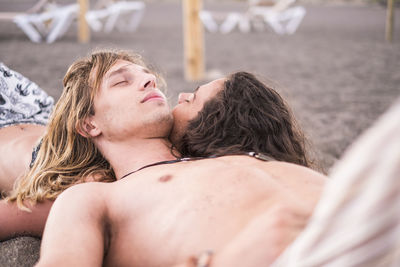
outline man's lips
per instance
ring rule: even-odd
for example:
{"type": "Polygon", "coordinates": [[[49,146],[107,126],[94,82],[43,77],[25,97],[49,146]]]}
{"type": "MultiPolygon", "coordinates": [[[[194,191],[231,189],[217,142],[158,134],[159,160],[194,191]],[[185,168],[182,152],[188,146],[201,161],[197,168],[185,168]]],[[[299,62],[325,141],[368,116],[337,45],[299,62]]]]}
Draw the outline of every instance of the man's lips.
{"type": "Polygon", "coordinates": [[[143,103],[150,100],[164,100],[164,98],[161,94],[154,92],[150,92],[152,93],[147,94],[141,102],[142,103],[143,103]]]}

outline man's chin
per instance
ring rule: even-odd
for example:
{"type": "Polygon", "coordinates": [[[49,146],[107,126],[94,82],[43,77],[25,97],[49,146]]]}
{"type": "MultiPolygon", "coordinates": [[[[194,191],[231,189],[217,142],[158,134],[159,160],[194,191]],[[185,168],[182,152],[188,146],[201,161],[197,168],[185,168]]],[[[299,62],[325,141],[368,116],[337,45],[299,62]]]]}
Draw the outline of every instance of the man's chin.
{"type": "Polygon", "coordinates": [[[173,118],[172,114],[168,113],[170,114],[166,114],[158,116],[152,123],[152,125],[156,126],[158,129],[160,136],[162,136],[166,139],[169,135],[173,126],[173,118]]]}

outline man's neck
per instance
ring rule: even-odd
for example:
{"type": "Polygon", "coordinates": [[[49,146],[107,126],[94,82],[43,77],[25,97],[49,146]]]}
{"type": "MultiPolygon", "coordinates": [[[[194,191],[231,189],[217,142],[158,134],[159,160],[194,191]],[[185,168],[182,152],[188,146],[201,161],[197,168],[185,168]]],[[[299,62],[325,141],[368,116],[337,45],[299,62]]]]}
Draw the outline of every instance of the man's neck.
{"type": "Polygon", "coordinates": [[[171,154],[171,144],[165,138],[153,138],[151,139],[134,139],[124,142],[119,142],[104,144],[101,146],[101,150],[106,159],[109,161],[116,175],[117,179],[119,179],[130,172],[137,170],[142,167],[156,162],[175,159],[175,156],[171,154]]]}

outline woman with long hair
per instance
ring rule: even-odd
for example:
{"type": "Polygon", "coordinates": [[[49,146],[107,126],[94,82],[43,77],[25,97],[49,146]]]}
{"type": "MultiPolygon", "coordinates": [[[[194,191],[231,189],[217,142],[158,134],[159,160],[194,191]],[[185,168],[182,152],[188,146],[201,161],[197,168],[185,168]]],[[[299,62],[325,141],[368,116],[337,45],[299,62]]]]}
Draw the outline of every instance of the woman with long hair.
{"type": "Polygon", "coordinates": [[[236,72],[223,79],[217,80],[200,87],[193,93],[181,93],[179,97],[179,103],[173,110],[175,121],[171,136],[173,142],[184,157],[203,156],[212,156],[236,154],[251,151],[269,156],[275,160],[289,162],[309,167],[313,167],[306,148],[307,142],[303,132],[298,125],[289,107],[279,93],[270,86],[260,80],[253,74],[246,72],[236,72]],[[193,113],[193,106],[197,105],[196,101],[203,102],[193,116],[187,115],[193,113]],[[209,95],[200,100],[202,87],[209,95]]]}

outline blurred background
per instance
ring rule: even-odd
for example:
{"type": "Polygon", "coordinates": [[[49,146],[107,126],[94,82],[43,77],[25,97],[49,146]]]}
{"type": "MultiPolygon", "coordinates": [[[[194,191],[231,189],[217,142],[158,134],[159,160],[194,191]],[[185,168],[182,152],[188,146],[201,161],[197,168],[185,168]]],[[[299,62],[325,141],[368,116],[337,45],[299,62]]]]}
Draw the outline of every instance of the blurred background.
{"type": "MultiPolygon", "coordinates": [[[[395,0],[393,40],[389,42],[385,40],[386,0],[298,0],[279,11],[284,11],[289,8],[300,7],[305,11],[294,34],[278,34],[270,24],[262,22],[260,18],[246,30],[239,23],[228,32],[204,30],[204,49],[205,77],[197,81],[186,81],[184,74],[184,58],[182,0],[144,0],[145,8],[136,31],[120,30],[116,27],[109,32],[91,29],[89,42],[81,43],[77,41],[78,23],[74,17],[64,33],[51,43],[31,41],[21,28],[8,16],[0,17],[0,61],[34,81],[57,100],[62,90],[62,79],[69,65],[76,59],[89,53],[92,49],[106,47],[129,49],[140,53],[163,74],[168,84],[168,93],[171,105],[175,105],[180,91],[191,91],[199,85],[234,71],[243,70],[256,73],[266,81],[273,83],[277,90],[288,100],[298,120],[314,147],[316,160],[327,171],[361,132],[365,129],[391,105],[400,94],[400,1],[395,0]]],[[[203,8],[211,17],[209,26],[215,23],[219,28],[231,14],[245,15],[253,1],[203,0],[203,8]]],[[[33,0],[0,0],[0,13],[26,12],[39,1],[33,0]]],[[[65,6],[78,3],[73,0],[57,0],[56,5],[65,6]]],[[[89,10],[98,10],[100,1],[90,0],[89,10]]],[[[290,22],[291,13],[285,13],[290,22]]]]}
{"type": "MultiPolygon", "coordinates": [[[[340,157],[351,143],[383,113],[400,96],[400,0],[394,0],[394,17],[392,42],[385,39],[385,28],[387,17],[386,0],[292,0],[266,1],[269,6],[257,7],[257,0],[203,0],[202,20],[204,27],[204,41],[199,41],[204,50],[204,77],[196,82],[185,79],[184,35],[183,26],[183,0],[145,0],[140,2],[140,12],[127,12],[126,16],[133,18],[138,24],[124,29],[123,18],[117,18],[115,27],[110,19],[112,12],[116,12],[117,2],[102,0],[90,0],[88,10],[92,13],[90,39],[87,43],[78,42],[77,0],[59,0],[55,1],[39,0],[0,0],[0,61],[29,78],[45,90],[57,100],[61,94],[63,77],[68,67],[75,59],[87,55],[92,49],[109,47],[133,50],[142,54],[166,78],[171,106],[175,105],[180,91],[191,91],[199,85],[238,70],[253,72],[277,89],[289,102],[299,122],[313,146],[315,160],[327,172],[340,157]],[[63,26],[60,31],[54,31],[55,25],[63,26]],[[23,15],[16,20],[17,13],[23,15]]],[[[38,259],[40,239],[28,237],[20,237],[0,243],[0,266],[33,266],[38,259]]],[[[190,0],[193,4],[201,0],[190,0]]]]}

